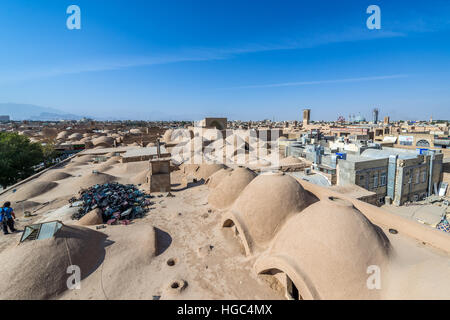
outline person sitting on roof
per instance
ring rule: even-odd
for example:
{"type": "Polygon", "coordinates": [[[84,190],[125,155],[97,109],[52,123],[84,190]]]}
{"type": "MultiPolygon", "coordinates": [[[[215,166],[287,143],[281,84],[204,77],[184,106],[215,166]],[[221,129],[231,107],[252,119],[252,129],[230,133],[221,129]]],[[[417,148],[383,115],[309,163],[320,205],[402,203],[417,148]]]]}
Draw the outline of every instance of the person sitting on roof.
{"type": "Polygon", "coordinates": [[[8,200],[7,202],[5,202],[2,208],[0,208],[1,212],[0,213],[0,222],[2,226],[4,234],[8,234],[8,226],[11,232],[15,232],[18,231],[14,228],[14,224],[15,214],[13,210],[10,206],[11,206],[11,204],[8,200]]]}

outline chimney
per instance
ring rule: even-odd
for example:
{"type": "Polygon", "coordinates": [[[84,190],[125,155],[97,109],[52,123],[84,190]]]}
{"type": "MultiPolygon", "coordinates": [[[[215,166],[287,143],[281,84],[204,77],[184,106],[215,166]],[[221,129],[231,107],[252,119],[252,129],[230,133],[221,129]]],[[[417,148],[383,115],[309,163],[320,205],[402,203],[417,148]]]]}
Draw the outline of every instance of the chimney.
{"type": "Polygon", "coordinates": [[[159,159],[161,154],[160,145],[160,141],[158,137],[157,142],[157,146],[156,144],[157,148],[157,156],[159,159]]]}

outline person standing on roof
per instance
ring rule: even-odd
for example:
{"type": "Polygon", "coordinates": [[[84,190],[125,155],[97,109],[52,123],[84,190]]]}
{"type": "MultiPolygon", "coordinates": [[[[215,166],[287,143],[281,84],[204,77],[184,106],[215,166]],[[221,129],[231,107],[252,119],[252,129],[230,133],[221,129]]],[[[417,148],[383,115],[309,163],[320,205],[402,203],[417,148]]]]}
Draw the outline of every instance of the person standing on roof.
{"type": "Polygon", "coordinates": [[[11,204],[8,200],[7,202],[5,202],[2,208],[0,208],[1,212],[0,213],[0,222],[2,225],[3,230],[4,234],[8,234],[8,227],[12,233],[18,231],[14,228],[14,224],[15,214],[13,210],[10,206],[11,206],[11,204]]]}

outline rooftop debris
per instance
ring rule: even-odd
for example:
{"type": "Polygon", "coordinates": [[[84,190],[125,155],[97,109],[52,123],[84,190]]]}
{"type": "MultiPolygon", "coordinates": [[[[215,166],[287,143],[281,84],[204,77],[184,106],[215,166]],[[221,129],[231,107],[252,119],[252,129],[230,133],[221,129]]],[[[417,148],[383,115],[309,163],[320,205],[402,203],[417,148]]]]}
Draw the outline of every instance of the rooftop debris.
{"type": "Polygon", "coordinates": [[[72,206],[80,206],[79,210],[72,215],[72,219],[78,220],[92,210],[98,208],[102,211],[103,222],[109,225],[114,224],[129,224],[130,220],[137,218],[142,218],[148,211],[148,207],[153,204],[150,200],[151,196],[146,194],[140,190],[134,185],[125,185],[117,183],[106,183],[101,185],[97,184],[87,189],[81,190],[79,194],[79,198],[73,198],[69,200],[72,206]]]}
{"type": "Polygon", "coordinates": [[[436,227],[437,229],[445,232],[450,233],[450,224],[446,217],[444,216],[440,222],[436,227]]]}

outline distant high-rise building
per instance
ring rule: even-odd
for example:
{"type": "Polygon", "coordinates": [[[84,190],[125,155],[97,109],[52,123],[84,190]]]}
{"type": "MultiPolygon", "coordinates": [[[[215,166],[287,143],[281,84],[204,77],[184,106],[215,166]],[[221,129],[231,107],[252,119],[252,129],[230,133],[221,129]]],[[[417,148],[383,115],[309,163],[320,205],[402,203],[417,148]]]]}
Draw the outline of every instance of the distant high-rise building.
{"type": "Polygon", "coordinates": [[[384,124],[387,125],[390,123],[390,117],[389,116],[385,116],[384,119],[384,124]]]}
{"type": "Polygon", "coordinates": [[[8,115],[0,115],[0,122],[9,122],[10,120],[10,116],[8,115]]]}
{"type": "Polygon", "coordinates": [[[304,109],[303,112],[303,124],[304,126],[309,124],[310,122],[310,117],[311,109],[304,109]]]}
{"type": "Polygon", "coordinates": [[[378,123],[378,119],[379,111],[376,107],[374,110],[373,108],[373,123],[376,124],[378,123]]]}

